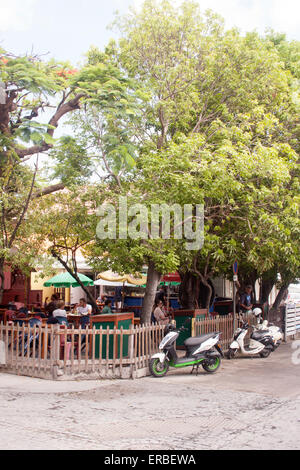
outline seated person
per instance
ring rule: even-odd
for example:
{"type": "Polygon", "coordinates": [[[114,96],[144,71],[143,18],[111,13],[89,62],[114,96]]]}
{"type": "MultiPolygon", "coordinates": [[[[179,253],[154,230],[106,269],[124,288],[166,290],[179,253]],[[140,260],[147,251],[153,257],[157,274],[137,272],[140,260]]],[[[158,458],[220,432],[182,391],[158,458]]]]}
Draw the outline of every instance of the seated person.
{"type": "Polygon", "coordinates": [[[19,297],[17,294],[14,299],[14,301],[10,302],[9,303],[9,310],[18,310],[23,307],[24,307],[24,303],[20,302],[19,301],[19,297]]]}
{"type": "Polygon", "coordinates": [[[28,313],[28,309],[24,306],[25,307],[21,307],[19,310],[19,313],[24,313],[25,315],[26,316],[27,316],[29,312],[28,313]]]}
{"type": "Polygon", "coordinates": [[[51,297],[51,302],[46,304],[45,308],[45,312],[46,314],[49,318],[52,317],[52,314],[54,310],[58,308],[59,296],[58,294],[53,294],[51,297]]]}
{"type": "Polygon", "coordinates": [[[77,308],[78,310],[79,305],[77,302],[76,304],[72,304],[71,307],[71,313],[76,314],[78,313],[77,308]]]}
{"type": "Polygon", "coordinates": [[[52,316],[55,318],[60,317],[67,318],[67,313],[65,309],[64,310],[65,305],[64,301],[59,301],[57,305],[57,309],[56,309],[52,312],[52,316]]]}
{"type": "Polygon", "coordinates": [[[155,319],[158,324],[167,324],[169,323],[169,319],[167,314],[164,309],[163,302],[160,300],[159,300],[155,302],[153,313],[155,319]]]}
{"type": "Polygon", "coordinates": [[[46,315],[42,312],[41,308],[41,304],[39,302],[34,308],[34,313],[36,317],[45,318],[46,318],[46,315]]]}
{"type": "Polygon", "coordinates": [[[97,304],[100,306],[104,306],[105,304],[105,300],[106,302],[107,298],[105,295],[102,295],[97,298],[97,304]]]}
{"type": "Polygon", "coordinates": [[[92,311],[92,306],[88,304],[87,303],[85,298],[82,298],[81,297],[79,306],[77,308],[77,313],[83,316],[84,315],[91,315],[92,311]]]}
{"type": "Polygon", "coordinates": [[[64,309],[65,305],[64,301],[58,301],[57,306],[57,307],[52,313],[52,317],[48,318],[48,319],[47,323],[50,324],[58,324],[56,323],[68,325],[67,314],[66,310],[64,309]]]}
{"type": "Polygon", "coordinates": [[[105,305],[102,310],[101,314],[111,314],[113,313],[111,309],[112,301],[108,299],[105,301],[105,305]]]}

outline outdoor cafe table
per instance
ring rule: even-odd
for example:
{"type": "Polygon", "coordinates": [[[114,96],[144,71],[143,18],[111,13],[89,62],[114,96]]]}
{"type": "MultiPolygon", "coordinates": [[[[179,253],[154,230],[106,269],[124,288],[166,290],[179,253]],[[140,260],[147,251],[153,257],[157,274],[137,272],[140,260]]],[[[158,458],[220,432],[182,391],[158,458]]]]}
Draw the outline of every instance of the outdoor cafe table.
{"type": "Polygon", "coordinates": [[[67,314],[67,319],[69,323],[74,324],[75,329],[77,329],[79,328],[80,318],[81,320],[81,315],[71,314],[67,314]]]}

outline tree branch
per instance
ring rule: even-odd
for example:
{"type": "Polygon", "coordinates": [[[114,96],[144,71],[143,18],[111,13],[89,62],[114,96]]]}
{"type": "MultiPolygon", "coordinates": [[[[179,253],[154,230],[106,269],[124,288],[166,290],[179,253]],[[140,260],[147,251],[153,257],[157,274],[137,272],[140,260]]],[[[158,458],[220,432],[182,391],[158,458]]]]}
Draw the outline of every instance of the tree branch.
{"type": "MultiPolygon", "coordinates": [[[[82,93],[78,93],[74,98],[63,104],[60,103],[55,113],[52,117],[48,124],[53,128],[48,129],[47,133],[53,138],[54,130],[58,125],[59,120],[66,114],[77,109],[80,109],[80,99],[86,94],[82,93]]],[[[19,158],[23,158],[28,155],[32,155],[36,153],[44,152],[52,148],[52,144],[48,144],[44,142],[41,144],[34,145],[26,149],[17,149],[15,150],[19,158]]]]}
{"type": "Polygon", "coordinates": [[[38,165],[36,161],[35,169],[34,173],[30,190],[24,206],[23,210],[17,223],[11,235],[10,239],[8,243],[8,247],[11,248],[15,238],[18,230],[23,220],[28,209],[29,205],[31,199],[35,181],[36,176],[38,168],[38,165]]]}
{"type": "Polygon", "coordinates": [[[63,183],[59,183],[59,184],[49,186],[37,192],[33,195],[34,198],[38,198],[52,193],[58,191],[62,190],[66,187],[65,186],[63,183]]]}
{"type": "Polygon", "coordinates": [[[58,260],[71,276],[75,278],[75,279],[82,288],[86,294],[95,309],[96,313],[99,314],[100,312],[97,304],[95,299],[81,281],[77,274],[77,272],[73,272],[68,265],[59,255],[55,250],[56,249],[52,248],[51,251],[52,256],[58,260]]]}

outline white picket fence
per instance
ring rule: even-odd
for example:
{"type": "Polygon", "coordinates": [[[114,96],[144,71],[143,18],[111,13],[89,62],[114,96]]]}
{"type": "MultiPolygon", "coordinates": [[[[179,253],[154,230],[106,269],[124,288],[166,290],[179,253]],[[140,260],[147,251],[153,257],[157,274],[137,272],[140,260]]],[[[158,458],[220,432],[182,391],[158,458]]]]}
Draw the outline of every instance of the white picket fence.
{"type": "Polygon", "coordinates": [[[296,303],[298,304],[287,304],[286,306],[285,319],[285,342],[289,336],[295,336],[300,333],[300,303],[296,303]]]}

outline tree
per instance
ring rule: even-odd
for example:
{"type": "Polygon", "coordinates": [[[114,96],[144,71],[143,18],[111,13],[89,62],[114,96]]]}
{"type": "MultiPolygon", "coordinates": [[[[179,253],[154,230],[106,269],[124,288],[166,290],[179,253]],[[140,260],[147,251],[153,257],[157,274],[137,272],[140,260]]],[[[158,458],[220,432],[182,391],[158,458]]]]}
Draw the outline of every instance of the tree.
{"type": "Polygon", "coordinates": [[[69,86],[68,77],[75,73],[67,64],[60,64],[53,61],[44,62],[37,57],[31,56],[16,57],[1,49],[0,68],[0,78],[3,85],[3,92],[0,104],[0,151],[1,217],[0,260],[0,302],[3,292],[4,267],[5,263],[28,270],[33,260],[37,255],[36,246],[29,247],[28,240],[32,232],[26,222],[27,214],[32,198],[61,189],[63,185],[59,184],[39,189],[38,178],[38,164],[36,159],[33,170],[25,163],[33,156],[50,149],[54,143],[54,132],[60,121],[66,114],[78,108],[80,100],[83,96],[81,92],[76,94],[69,86]],[[53,111],[48,123],[43,122],[42,112],[53,111]],[[25,232],[26,226],[27,238],[25,232]]]}
{"type": "MultiPolygon", "coordinates": [[[[181,133],[186,136],[198,134],[203,140],[202,146],[207,154],[209,172],[205,177],[202,186],[206,210],[205,245],[192,259],[184,254],[181,259],[182,267],[181,271],[189,284],[189,276],[198,278],[196,291],[200,291],[199,278],[207,293],[206,298],[202,300],[203,306],[208,306],[212,291],[209,279],[213,274],[227,272],[233,257],[240,253],[244,254],[247,238],[258,244],[259,238],[251,226],[256,226],[263,210],[258,210],[258,197],[264,197],[264,191],[272,192],[270,186],[263,181],[247,187],[248,192],[244,199],[239,193],[244,186],[237,172],[248,166],[248,160],[254,159],[254,170],[261,172],[260,163],[255,156],[258,152],[267,168],[268,157],[276,154],[275,167],[284,163],[285,155],[292,152],[293,146],[288,128],[289,118],[297,115],[292,105],[291,83],[276,48],[255,33],[249,33],[242,37],[236,30],[224,31],[221,19],[209,11],[206,16],[200,15],[198,4],[186,1],[178,10],[166,1],[158,2],[147,0],[139,11],[135,11],[118,22],[122,35],[117,52],[119,62],[132,79],[140,80],[142,119],[137,122],[136,134],[141,139],[140,152],[148,152],[149,158],[158,151],[169,147],[181,133]],[[249,218],[244,217],[250,203],[252,209],[249,218]],[[238,237],[232,235],[240,220],[238,237]],[[215,156],[229,156],[226,163],[215,156]],[[223,176],[221,168],[227,173],[229,167],[233,173],[223,176]],[[220,172],[215,171],[216,162],[220,163],[220,172]],[[232,209],[241,212],[231,216],[232,209]],[[243,158],[239,160],[240,146],[243,158]],[[237,166],[232,160],[237,159],[237,166]]],[[[244,263],[253,271],[254,250],[244,263]]],[[[271,203],[268,211],[266,199],[263,206],[268,215],[274,205],[270,196],[271,203]]],[[[269,168],[271,182],[278,175],[269,168]]],[[[195,306],[201,299],[192,299],[195,306]]],[[[198,171],[203,174],[200,161],[198,171]]]]}
{"type": "MultiPolygon", "coordinates": [[[[80,148],[71,137],[64,137],[57,144],[54,138],[54,131],[67,115],[79,109],[83,100],[86,103],[97,102],[99,106],[106,107],[107,113],[121,97],[117,90],[121,88],[120,72],[111,65],[99,64],[95,66],[88,64],[79,71],[72,69],[69,65],[52,61],[46,62],[35,56],[15,57],[1,49],[0,66],[0,78],[4,86],[4,91],[0,104],[0,148],[1,216],[0,261],[0,276],[2,281],[0,289],[0,302],[3,294],[4,263],[14,265],[19,262],[19,267],[28,268],[28,255],[24,256],[24,264],[21,255],[24,251],[22,247],[20,235],[33,200],[60,190],[91,175],[90,163],[85,149],[80,148]],[[39,181],[38,166],[31,170],[30,158],[49,151],[53,152],[60,163],[53,176],[60,181],[46,186],[39,181]],[[49,116],[48,122],[44,122],[43,113],[49,116]]],[[[32,263],[37,255],[37,244],[32,251],[33,253],[32,263]]]]}
{"type": "Polygon", "coordinates": [[[43,247],[44,253],[50,259],[55,259],[75,278],[86,294],[95,311],[99,313],[96,300],[88,288],[83,285],[78,275],[77,261],[78,255],[84,254],[87,246],[94,242],[95,234],[94,219],[97,206],[98,191],[92,186],[85,187],[81,186],[74,186],[61,192],[54,193],[44,198],[39,202],[33,201],[31,208],[31,216],[40,239],[46,241],[43,247]]]}

